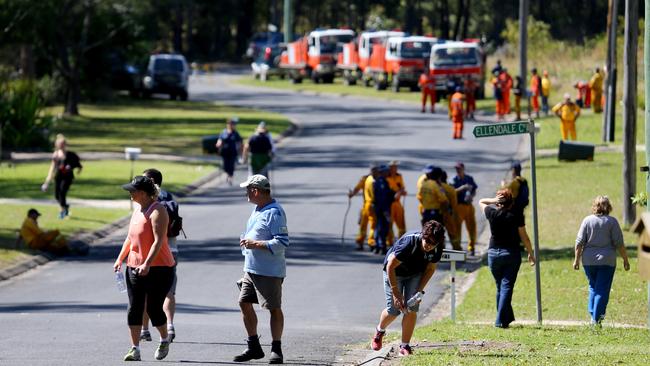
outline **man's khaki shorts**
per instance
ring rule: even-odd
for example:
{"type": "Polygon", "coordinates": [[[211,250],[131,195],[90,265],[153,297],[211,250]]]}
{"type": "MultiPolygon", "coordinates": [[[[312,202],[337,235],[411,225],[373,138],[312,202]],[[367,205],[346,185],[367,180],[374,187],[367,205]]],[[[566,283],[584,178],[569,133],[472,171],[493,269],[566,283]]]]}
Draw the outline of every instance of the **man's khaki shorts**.
{"type": "Polygon", "coordinates": [[[251,273],[245,272],[242,282],[239,298],[239,303],[258,303],[262,308],[269,309],[277,309],[281,308],[283,278],[258,275],[251,273]]]}

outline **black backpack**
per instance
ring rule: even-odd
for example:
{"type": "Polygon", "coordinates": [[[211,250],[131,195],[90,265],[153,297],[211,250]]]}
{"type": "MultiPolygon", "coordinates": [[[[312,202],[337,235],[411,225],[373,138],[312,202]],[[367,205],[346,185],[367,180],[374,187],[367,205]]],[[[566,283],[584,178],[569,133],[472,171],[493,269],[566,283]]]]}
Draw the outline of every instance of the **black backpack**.
{"type": "Polygon", "coordinates": [[[187,237],[183,229],[182,218],[179,214],[179,207],[176,201],[170,200],[172,201],[161,201],[160,203],[164,205],[167,211],[169,218],[167,233],[167,237],[178,237],[182,231],[184,237],[187,238],[187,237]]]}
{"type": "Polygon", "coordinates": [[[520,183],[518,195],[514,200],[514,207],[523,211],[525,207],[529,206],[529,187],[526,179],[522,177],[518,177],[516,178],[520,183]]]}

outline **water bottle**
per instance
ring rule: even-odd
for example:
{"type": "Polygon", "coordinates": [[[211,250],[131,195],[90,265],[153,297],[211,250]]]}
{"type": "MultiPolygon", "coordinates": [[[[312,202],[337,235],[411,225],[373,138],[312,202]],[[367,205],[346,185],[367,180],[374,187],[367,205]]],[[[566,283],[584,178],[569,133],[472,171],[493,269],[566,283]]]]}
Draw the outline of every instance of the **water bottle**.
{"type": "Polygon", "coordinates": [[[407,307],[409,311],[414,311],[416,306],[421,302],[424,294],[424,291],[419,291],[421,292],[418,292],[407,301],[407,307]]]}
{"type": "Polygon", "coordinates": [[[118,291],[121,293],[123,293],[127,291],[125,278],[124,274],[120,271],[116,271],[115,274],[115,279],[118,291]]]}

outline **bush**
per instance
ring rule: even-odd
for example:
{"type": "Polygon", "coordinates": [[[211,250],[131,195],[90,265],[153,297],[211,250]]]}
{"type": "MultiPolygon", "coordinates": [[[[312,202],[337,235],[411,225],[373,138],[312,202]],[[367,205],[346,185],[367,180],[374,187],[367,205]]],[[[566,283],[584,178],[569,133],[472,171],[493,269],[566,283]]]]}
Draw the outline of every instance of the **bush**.
{"type": "Polygon", "coordinates": [[[49,146],[49,128],[52,122],[51,117],[42,115],[44,104],[43,98],[35,82],[27,80],[18,80],[0,84],[0,128],[2,149],[37,150],[44,149],[49,146]]]}

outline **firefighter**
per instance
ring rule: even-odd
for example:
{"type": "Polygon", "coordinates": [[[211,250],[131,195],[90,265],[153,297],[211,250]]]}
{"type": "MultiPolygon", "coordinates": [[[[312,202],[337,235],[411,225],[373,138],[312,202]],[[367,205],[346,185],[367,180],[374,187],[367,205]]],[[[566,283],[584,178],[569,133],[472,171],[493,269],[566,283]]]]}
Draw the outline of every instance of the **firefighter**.
{"type": "Polygon", "coordinates": [[[474,112],[476,108],[476,92],[478,88],[478,85],[474,79],[469,75],[465,80],[464,87],[466,99],[466,107],[465,116],[466,118],[474,120],[474,112]]]}
{"type": "Polygon", "coordinates": [[[372,252],[375,246],[376,218],[375,212],[373,207],[374,195],[373,185],[375,181],[379,176],[379,168],[376,164],[371,167],[371,173],[366,179],[364,185],[364,206],[363,210],[367,213],[368,217],[368,223],[369,227],[367,243],[370,250],[372,252]]]}
{"type": "Polygon", "coordinates": [[[587,96],[589,88],[588,89],[588,84],[583,81],[579,81],[574,84],[574,88],[576,89],[576,99],[575,103],[581,108],[588,108],[589,106],[587,96]]]}
{"type": "Polygon", "coordinates": [[[453,139],[462,139],[463,123],[463,117],[464,113],[463,108],[463,101],[464,97],[461,91],[461,87],[457,86],[455,92],[451,97],[450,104],[451,115],[451,119],[453,124],[453,139]]]}
{"type": "Polygon", "coordinates": [[[541,80],[541,92],[542,106],[542,110],[547,117],[549,114],[549,108],[548,99],[550,95],[551,83],[547,69],[543,71],[543,76],[541,80]]]}
{"type": "Polygon", "coordinates": [[[422,104],[421,113],[425,113],[426,108],[427,98],[430,98],[431,102],[431,113],[434,113],[436,100],[435,79],[433,75],[429,75],[429,71],[426,67],[424,71],[420,76],[418,83],[419,88],[420,86],[422,97],[422,104]]]}
{"type": "Polygon", "coordinates": [[[501,80],[502,98],[502,107],[501,105],[502,114],[505,115],[510,114],[511,111],[510,106],[510,91],[513,86],[513,80],[509,73],[507,72],[507,68],[504,67],[498,78],[501,80]]]}
{"type": "Polygon", "coordinates": [[[603,77],[601,73],[599,68],[596,68],[594,74],[590,80],[588,85],[590,89],[591,93],[591,98],[589,98],[593,100],[593,107],[594,113],[601,113],[602,111],[601,105],[601,101],[603,93],[603,77]]]}
{"type": "MultiPolygon", "coordinates": [[[[404,208],[401,203],[401,198],[407,195],[404,182],[402,175],[398,173],[398,169],[399,161],[391,161],[389,164],[389,173],[386,179],[389,185],[389,187],[392,191],[396,192],[394,200],[391,207],[391,220],[397,228],[398,238],[403,236],[406,231],[404,208]]],[[[394,235],[392,235],[393,232],[391,224],[391,229],[389,235],[389,245],[392,245],[394,235]]]]}
{"type": "Polygon", "coordinates": [[[473,178],[465,173],[465,167],[462,162],[458,162],[455,166],[457,175],[453,179],[453,186],[455,187],[457,196],[457,209],[456,211],[458,219],[457,224],[459,235],[462,229],[463,221],[465,224],[469,238],[467,249],[471,255],[475,255],[475,247],[477,232],[475,214],[475,210],[472,202],[478,187],[473,178]]]}
{"type": "Polygon", "coordinates": [[[495,71],[491,80],[491,82],[493,85],[493,92],[495,100],[496,105],[495,107],[495,111],[497,115],[497,120],[503,120],[504,116],[503,115],[504,113],[502,109],[502,82],[499,77],[501,71],[495,71]]]}
{"type": "MultiPolygon", "coordinates": [[[[367,178],[377,174],[377,166],[372,164],[370,174],[363,175],[353,189],[349,191],[348,196],[350,198],[361,192],[364,197],[364,203],[360,211],[359,218],[359,231],[355,241],[357,245],[356,250],[363,250],[363,246],[366,237],[367,229],[371,214],[371,201],[368,205],[365,190],[365,183],[367,178]]],[[[374,235],[374,228],[371,227],[371,235],[374,235]]],[[[372,224],[374,225],[374,218],[373,216],[372,224]]]]}
{"type": "Polygon", "coordinates": [[[452,97],[456,89],[460,84],[454,79],[449,79],[446,86],[447,88],[446,98],[447,98],[448,114],[450,121],[452,118],[452,109],[451,105],[452,97]]]}
{"type": "Polygon", "coordinates": [[[575,122],[580,115],[580,107],[576,103],[572,102],[569,93],[564,94],[564,101],[560,103],[553,107],[552,111],[561,119],[561,123],[560,127],[562,136],[562,140],[567,140],[570,134],[571,140],[576,140],[576,135],[575,122]]]}
{"type": "Polygon", "coordinates": [[[541,79],[538,74],[536,68],[531,69],[532,75],[530,83],[531,95],[531,99],[533,110],[536,114],[536,116],[538,119],[540,115],[539,113],[540,111],[539,98],[541,91],[541,79]]]}
{"type": "Polygon", "coordinates": [[[432,165],[428,165],[423,171],[425,173],[425,177],[419,181],[418,191],[416,196],[421,205],[421,213],[422,217],[421,221],[422,225],[431,220],[435,220],[439,222],[443,222],[443,218],[442,213],[449,205],[446,194],[439,183],[442,171],[443,170],[432,165]]]}
{"type": "Polygon", "coordinates": [[[448,234],[452,249],[457,250],[462,250],[461,244],[460,231],[457,223],[459,222],[457,211],[457,196],[455,188],[447,183],[447,174],[443,169],[442,172],[439,183],[443,189],[449,204],[446,209],[442,212],[443,222],[442,222],[448,234]]]}

